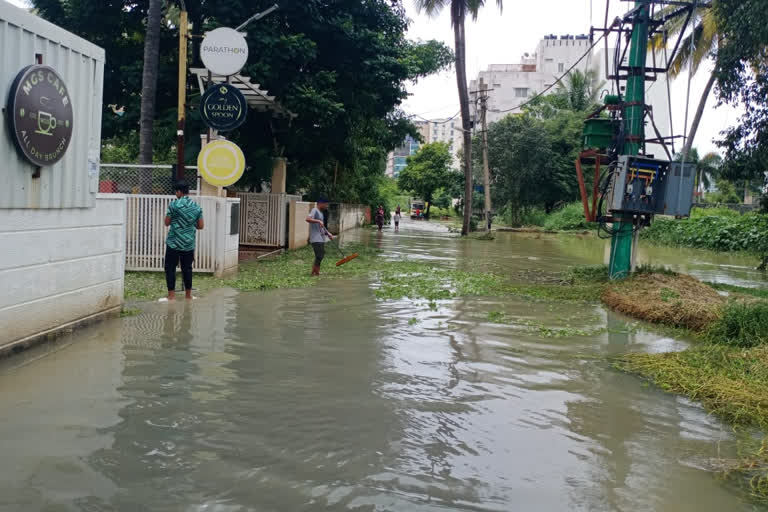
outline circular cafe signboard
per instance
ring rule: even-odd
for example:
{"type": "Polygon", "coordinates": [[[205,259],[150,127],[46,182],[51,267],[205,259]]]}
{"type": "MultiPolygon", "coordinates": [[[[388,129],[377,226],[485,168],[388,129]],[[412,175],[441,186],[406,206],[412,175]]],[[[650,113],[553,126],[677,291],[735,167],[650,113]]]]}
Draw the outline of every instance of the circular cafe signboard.
{"type": "Polygon", "coordinates": [[[215,186],[229,186],[237,182],[241,177],[245,168],[245,158],[240,148],[235,144],[229,141],[223,140],[218,140],[206,144],[202,149],[198,157],[198,168],[202,177],[208,183],[215,186]]]}
{"type": "Polygon", "coordinates": [[[8,108],[11,134],[23,155],[36,166],[50,166],[61,160],[70,145],[73,128],[73,110],[69,93],[63,80],[53,68],[41,65],[33,65],[25,68],[18,74],[11,87],[9,98],[8,108]]]}
{"type": "Polygon", "coordinates": [[[237,74],[247,62],[248,56],[248,46],[244,37],[234,29],[223,27],[207,33],[202,43],[200,51],[201,58],[206,68],[216,75],[227,76],[237,74]]]}
{"type": "Polygon", "coordinates": [[[230,131],[236,129],[245,122],[247,113],[247,105],[245,97],[236,87],[229,84],[219,84],[208,88],[203,95],[201,101],[201,109],[202,119],[208,127],[221,131],[230,131]]]}

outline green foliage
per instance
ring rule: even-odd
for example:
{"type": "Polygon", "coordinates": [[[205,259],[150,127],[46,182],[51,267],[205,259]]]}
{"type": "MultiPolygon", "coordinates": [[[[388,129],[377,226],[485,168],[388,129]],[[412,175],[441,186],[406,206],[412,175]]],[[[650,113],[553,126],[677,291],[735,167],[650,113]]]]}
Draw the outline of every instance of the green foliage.
{"type": "Polygon", "coordinates": [[[715,70],[718,82],[717,93],[720,100],[725,103],[743,106],[743,114],[735,126],[725,131],[723,140],[717,143],[725,149],[724,176],[731,179],[758,179],[761,183],[768,159],[768,65],[765,52],[768,45],[768,12],[764,1],[719,0],[713,3],[712,12],[717,21],[717,26],[721,35],[717,53],[717,64],[715,70]]]}
{"type": "Polygon", "coordinates": [[[581,202],[573,202],[547,216],[543,226],[547,230],[561,231],[576,230],[588,230],[594,227],[586,221],[584,214],[583,206],[581,202]]]}
{"type": "Polygon", "coordinates": [[[665,245],[689,247],[721,251],[746,251],[761,255],[768,255],[768,215],[759,213],[749,213],[742,215],[726,209],[694,209],[691,218],[678,220],[663,218],[656,218],[650,227],[640,232],[644,239],[665,245]]]}
{"type": "Polygon", "coordinates": [[[581,134],[584,115],[571,111],[563,110],[555,113],[550,118],[542,119],[528,114],[508,116],[489,126],[489,162],[491,170],[493,202],[498,205],[503,205],[505,223],[512,225],[521,225],[523,214],[536,206],[550,212],[559,202],[574,200],[578,197],[578,187],[573,167],[573,163],[581,146],[581,134]]]}
{"type": "Polygon", "coordinates": [[[596,108],[601,90],[606,82],[599,79],[599,72],[596,68],[585,71],[575,69],[569,73],[564,82],[559,82],[554,96],[563,103],[567,110],[585,112],[596,108]]]}
{"type": "Polygon", "coordinates": [[[717,204],[741,204],[742,199],[736,191],[734,184],[726,180],[718,179],[716,182],[717,191],[708,194],[705,198],[706,202],[717,204]]]}
{"type": "MultiPolygon", "coordinates": [[[[290,161],[288,190],[305,190],[311,195],[322,193],[338,200],[366,203],[376,197],[376,177],[383,175],[387,151],[401,142],[407,133],[416,134],[416,129],[399,107],[407,95],[406,84],[452,65],[453,51],[438,41],[412,42],[404,38],[408,23],[403,5],[387,0],[281,0],[280,9],[250,26],[246,34],[251,54],[243,73],[276,97],[280,104],[298,116],[289,123],[266,112],[250,112],[245,126],[227,135],[243,149],[249,166],[240,185],[258,188],[270,172],[272,156],[284,156],[290,161]]],[[[106,139],[125,140],[138,125],[147,1],[128,0],[32,0],[41,16],[105,48],[108,56],[105,68],[104,105],[126,106],[122,118],[107,108],[103,115],[103,133],[106,139]]],[[[166,15],[161,31],[157,105],[154,135],[156,156],[166,157],[175,143],[178,38],[176,2],[166,2],[166,15]]],[[[193,35],[198,36],[215,27],[236,26],[271,3],[242,0],[215,2],[207,0],[186,0],[193,35]]],[[[186,162],[196,159],[200,144],[198,134],[205,131],[197,110],[188,111],[186,162]]],[[[190,42],[190,67],[199,67],[200,37],[190,42]]],[[[132,157],[133,151],[108,153],[109,159],[132,157]]],[[[198,92],[189,95],[188,104],[195,105],[198,92]]],[[[190,80],[190,92],[197,86],[190,80]]]]}
{"type": "MultiPolygon", "coordinates": [[[[452,159],[447,144],[438,142],[423,145],[416,154],[408,157],[406,166],[399,175],[398,183],[401,189],[411,191],[428,203],[432,203],[436,191],[447,183],[453,173],[450,168],[452,159]]],[[[427,205],[427,214],[431,206],[427,205]]]]}
{"type": "Polygon", "coordinates": [[[710,326],[705,335],[707,341],[718,344],[737,347],[753,347],[768,344],[768,302],[761,301],[757,302],[749,302],[731,301],[724,308],[720,319],[710,326]]]}
{"type": "Polygon", "coordinates": [[[604,283],[609,281],[609,271],[607,265],[595,265],[593,266],[580,266],[570,268],[565,274],[565,280],[571,284],[600,283],[604,283]]]}

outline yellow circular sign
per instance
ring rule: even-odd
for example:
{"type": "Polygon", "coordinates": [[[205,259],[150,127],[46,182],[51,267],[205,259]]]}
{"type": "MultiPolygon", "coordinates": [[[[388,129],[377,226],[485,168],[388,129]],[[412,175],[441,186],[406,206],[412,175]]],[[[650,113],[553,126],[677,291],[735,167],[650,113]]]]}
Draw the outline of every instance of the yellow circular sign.
{"type": "Polygon", "coordinates": [[[206,144],[202,149],[198,157],[198,170],[205,181],[210,184],[216,186],[229,186],[235,183],[241,178],[245,168],[245,158],[241,149],[235,144],[229,141],[219,140],[206,144]]]}

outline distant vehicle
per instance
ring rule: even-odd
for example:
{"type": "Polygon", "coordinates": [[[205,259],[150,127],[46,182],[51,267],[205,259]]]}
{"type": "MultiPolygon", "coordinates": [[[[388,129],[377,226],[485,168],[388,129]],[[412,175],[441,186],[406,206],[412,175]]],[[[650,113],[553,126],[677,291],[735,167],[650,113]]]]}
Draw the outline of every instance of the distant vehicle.
{"type": "Polygon", "coordinates": [[[410,218],[416,220],[420,220],[424,218],[425,202],[420,199],[411,199],[410,208],[410,218]]]}

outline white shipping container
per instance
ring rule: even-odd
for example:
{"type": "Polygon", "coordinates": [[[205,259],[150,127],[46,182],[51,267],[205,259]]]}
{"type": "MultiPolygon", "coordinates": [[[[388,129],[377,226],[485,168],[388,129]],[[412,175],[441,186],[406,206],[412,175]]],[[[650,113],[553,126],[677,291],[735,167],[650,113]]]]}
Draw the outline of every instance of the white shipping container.
{"type": "Polygon", "coordinates": [[[103,49],[3,0],[0,0],[0,99],[3,103],[3,119],[0,123],[0,209],[17,208],[94,208],[99,182],[98,175],[101,131],[103,76],[105,53],[103,49]],[[51,67],[64,79],[72,102],[74,122],[71,142],[65,156],[54,165],[41,168],[39,177],[33,177],[37,168],[21,156],[14,143],[8,128],[6,103],[12,83],[21,69],[40,62],[51,67]]]}

